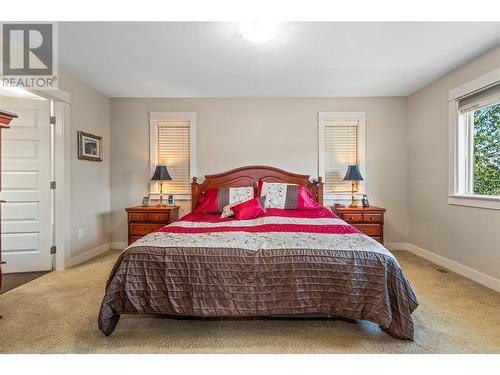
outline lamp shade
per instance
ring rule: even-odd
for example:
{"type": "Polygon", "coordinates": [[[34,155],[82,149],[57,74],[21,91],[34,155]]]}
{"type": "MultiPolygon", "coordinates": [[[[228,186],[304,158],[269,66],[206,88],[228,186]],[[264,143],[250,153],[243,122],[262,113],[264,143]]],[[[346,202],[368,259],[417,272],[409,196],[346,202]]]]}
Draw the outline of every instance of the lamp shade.
{"type": "Polygon", "coordinates": [[[167,181],[172,180],[171,176],[169,174],[166,166],[162,165],[157,165],[153,176],[151,179],[151,181],[167,181]]]}
{"type": "Polygon", "coordinates": [[[357,165],[349,165],[346,174],[343,180],[348,181],[361,181],[364,179],[363,178],[360,173],[359,169],[357,165]]]}

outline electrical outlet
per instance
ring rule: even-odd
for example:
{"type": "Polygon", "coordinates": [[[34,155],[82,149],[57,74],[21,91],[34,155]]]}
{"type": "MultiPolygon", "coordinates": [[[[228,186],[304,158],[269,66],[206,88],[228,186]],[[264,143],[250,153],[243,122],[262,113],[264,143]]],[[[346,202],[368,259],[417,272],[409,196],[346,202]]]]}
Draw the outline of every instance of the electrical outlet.
{"type": "Polygon", "coordinates": [[[78,239],[82,239],[84,236],[84,231],[83,229],[79,229],[78,232],[78,239]]]}

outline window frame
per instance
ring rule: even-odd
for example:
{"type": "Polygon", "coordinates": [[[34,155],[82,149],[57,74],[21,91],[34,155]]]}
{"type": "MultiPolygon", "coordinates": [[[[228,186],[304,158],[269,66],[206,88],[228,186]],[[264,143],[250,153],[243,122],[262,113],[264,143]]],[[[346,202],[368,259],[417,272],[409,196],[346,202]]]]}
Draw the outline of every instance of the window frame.
{"type": "Polygon", "coordinates": [[[448,196],[447,199],[449,205],[457,205],[480,208],[500,210],[500,196],[484,195],[480,195],[472,193],[473,174],[473,156],[473,136],[470,121],[470,116],[464,116],[460,114],[459,107],[459,101],[465,97],[485,89],[500,82],[500,68],[497,68],[452,90],[449,91],[449,170],[448,196]]]}
{"type": "MultiPolygon", "coordinates": [[[[366,162],[366,112],[318,112],[318,175],[325,179],[326,179],[325,143],[325,129],[327,121],[344,120],[354,120],[358,121],[358,156],[359,162],[358,166],[361,174],[364,180],[359,183],[359,191],[354,193],[356,199],[367,193],[366,192],[366,183],[367,179],[366,162]]],[[[338,193],[324,192],[324,200],[351,200],[351,192],[336,192],[338,193]]]]}
{"type": "MultiPolygon", "coordinates": [[[[190,183],[197,174],[196,140],[196,112],[149,112],[150,142],[150,176],[153,176],[158,160],[158,129],[157,122],[166,121],[189,121],[190,133],[190,183]]],[[[159,183],[150,181],[149,190],[150,199],[157,200],[159,199],[159,183]]],[[[191,192],[184,194],[174,194],[176,200],[191,200],[191,192]]]]}

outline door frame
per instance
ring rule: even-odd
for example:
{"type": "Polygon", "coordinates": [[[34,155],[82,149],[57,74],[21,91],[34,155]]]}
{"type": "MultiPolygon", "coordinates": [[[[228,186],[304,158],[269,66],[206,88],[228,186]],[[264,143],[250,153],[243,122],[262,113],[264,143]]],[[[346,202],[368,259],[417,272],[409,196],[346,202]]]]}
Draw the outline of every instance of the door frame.
{"type": "Polygon", "coordinates": [[[54,127],[54,132],[51,141],[51,153],[53,162],[51,166],[52,181],[56,181],[56,187],[54,192],[52,205],[53,209],[52,218],[53,237],[52,242],[56,249],[56,253],[53,257],[53,270],[58,271],[65,271],[67,262],[70,258],[70,235],[71,231],[70,200],[70,135],[71,131],[70,126],[70,96],[67,92],[58,89],[56,90],[32,91],[37,95],[50,100],[51,111],[51,116],[55,116],[56,120],[54,127]]]}

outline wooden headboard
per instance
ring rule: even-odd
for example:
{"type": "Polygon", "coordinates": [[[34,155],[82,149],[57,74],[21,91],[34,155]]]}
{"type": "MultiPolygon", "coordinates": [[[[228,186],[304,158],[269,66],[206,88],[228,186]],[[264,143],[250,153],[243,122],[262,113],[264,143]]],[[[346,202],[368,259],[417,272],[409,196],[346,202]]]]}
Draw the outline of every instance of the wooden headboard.
{"type": "Polygon", "coordinates": [[[201,195],[207,190],[211,188],[226,187],[237,187],[252,186],[256,188],[260,179],[269,182],[276,182],[298,184],[306,187],[311,190],[315,199],[319,204],[323,205],[323,184],[321,176],[314,182],[310,182],[310,176],[288,172],[274,167],[264,166],[247,166],[228,171],[223,173],[211,175],[206,175],[204,183],[198,183],[197,177],[194,177],[191,185],[192,191],[192,210],[194,211],[198,206],[201,195]]]}

